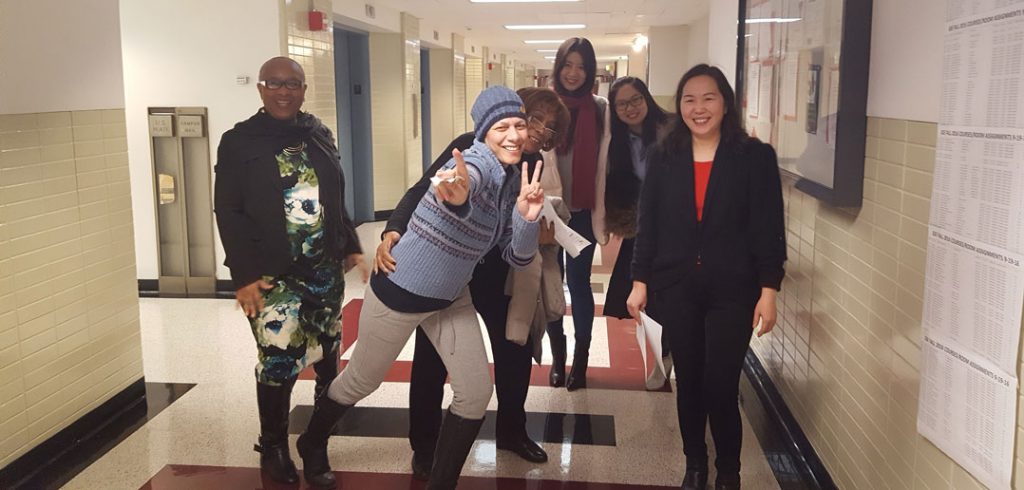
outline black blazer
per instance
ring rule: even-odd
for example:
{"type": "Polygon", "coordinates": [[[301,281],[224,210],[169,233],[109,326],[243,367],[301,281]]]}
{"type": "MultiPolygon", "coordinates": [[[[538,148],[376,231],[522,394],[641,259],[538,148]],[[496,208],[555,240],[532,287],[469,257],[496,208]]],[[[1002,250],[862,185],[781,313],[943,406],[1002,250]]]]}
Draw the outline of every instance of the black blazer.
{"type": "Polygon", "coordinates": [[[634,280],[646,283],[650,289],[656,290],[674,285],[700,266],[715,277],[737,282],[737,288],[770,287],[779,290],[784,274],[786,251],[781,183],[776,154],[772,147],[753,138],[742,144],[721,144],[715,154],[704,204],[702,221],[698,223],[696,215],[694,171],[692,151],[668,153],[659,144],[648,156],[648,171],[642,192],[639,213],[639,230],[635,242],[632,270],[634,280]]]}
{"type": "Polygon", "coordinates": [[[287,234],[283,192],[284,186],[275,157],[284,148],[302,141],[307,143],[306,150],[319,182],[320,201],[324,211],[325,226],[324,235],[328,255],[339,259],[362,251],[353,225],[344,206],[344,181],[337,150],[330,131],[314,117],[305,113],[299,113],[299,126],[281,127],[261,112],[223,134],[218,150],[215,186],[215,210],[218,228],[226,256],[225,265],[230,268],[234,287],[240,288],[264,276],[277,276],[288,272],[293,262],[287,234]]]}

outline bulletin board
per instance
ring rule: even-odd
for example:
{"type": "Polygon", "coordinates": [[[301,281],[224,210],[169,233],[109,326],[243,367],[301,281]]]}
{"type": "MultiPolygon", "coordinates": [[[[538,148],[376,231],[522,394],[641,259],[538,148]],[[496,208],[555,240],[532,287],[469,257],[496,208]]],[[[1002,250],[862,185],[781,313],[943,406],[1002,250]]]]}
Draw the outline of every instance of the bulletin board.
{"type": "Polygon", "coordinates": [[[736,91],[744,125],[749,134],[775,146],[781,169],[797,178],[797,188],[834,206],[859,207],[862,202],[871,16],[871,2],[852,0],[739,0],[740,16],[736,91]]]}

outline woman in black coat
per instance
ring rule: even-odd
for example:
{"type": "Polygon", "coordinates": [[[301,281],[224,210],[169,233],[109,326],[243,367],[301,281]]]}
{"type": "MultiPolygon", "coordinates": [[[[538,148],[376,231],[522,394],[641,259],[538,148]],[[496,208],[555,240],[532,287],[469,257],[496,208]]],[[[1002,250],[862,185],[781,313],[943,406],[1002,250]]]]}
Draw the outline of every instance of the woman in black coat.
{"type": "Polygon", "coordinates": [[[776,294],[783,280],[786,252],[781,184],[776,155],[771,146],[748,136],[741,126],[732,88],[720,70],[704,64],[691,68],[678,83],[675,100],[679,112],[674,129],[661,140],[648,157],[648,173],[642,192],[632,268],[634,282],[627,306],[636,319],[643,310],[664,326],[676,363],[678,415],[686,461],[683,489],[704,489],[709,475],[705,428],[709,419],[716,450],[716,489],[739,489],[742,428],[738,404],[738,381],[753,329],[759,336],[772,330],[776,320],[776,294]]]}

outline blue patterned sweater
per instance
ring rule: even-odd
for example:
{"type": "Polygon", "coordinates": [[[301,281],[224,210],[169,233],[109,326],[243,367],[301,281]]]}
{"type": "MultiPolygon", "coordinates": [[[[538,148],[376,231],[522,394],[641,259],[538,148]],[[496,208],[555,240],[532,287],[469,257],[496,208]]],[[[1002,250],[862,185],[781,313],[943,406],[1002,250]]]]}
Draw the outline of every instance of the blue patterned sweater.
{"type": "MultiPolygon", "coordinates": [[[[539,226],[537,221],[527,222],[515,208],[521,180],[520,171],[516,166],[506,169],[483,142],[477,141],[463,153],[470,180],[470,194],[465,204],[454,207],[439,201],[432,190],[425,194],[414,211],[406,233],[391,251],[397,263],[396,271],[387,276],[390,281],[404,290],[419,296],[449,301],[454,300],[469,281],[477,262],[496,244],[502,249],[502,258],[515,268],[523,268],[531,262],[537,250],[539,226]]],[[[451,159],[442,169],[455,168],[455,161],[451,159]]]]}

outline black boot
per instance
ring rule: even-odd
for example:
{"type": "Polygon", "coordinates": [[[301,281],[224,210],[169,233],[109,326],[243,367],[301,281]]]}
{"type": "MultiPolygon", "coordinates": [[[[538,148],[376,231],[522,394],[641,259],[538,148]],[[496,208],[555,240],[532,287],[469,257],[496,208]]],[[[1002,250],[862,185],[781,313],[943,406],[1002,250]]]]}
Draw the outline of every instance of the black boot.
{"type": "Polygon", "coordinates": [[[549,330],[548,335],[551,347],[553,358],[549,376],[549,384],[554,387],[560,387],[565,385],[565,367],[567,354],[566,337],[563,333],[554,333],[549,330]]]}
{"type": "Polygon", "coordinates": [[[720,474],[716,477],[715,490],[740,490],[740,475],[737,473],[730,473],[728,474],[720,474]]]}
{"type": "Polygon", "coordinates": [[[574,352],[574,357],[571,370],[566,383],[567,391],[574,391],[582,388],[586,388],[586,373],[588,365],[590,340],[583,341],[577,340],[574,352]]]}
{"type": "Polygon", "coordinates": [[[427,490],[455,490],[463,466],[481,427],[484,419],[466,419],[458,416],[448,411],[443,421],[435,453],[433,465],[427,486],[427,490]]]}
{"type": "Polygon", "coordinates": [[[299,454],[303,461],[303,470],[306,481],[312,485],[323,487],[334,487],[337,483],[330,467],[327,452],[327,442],[337,422],[347,411],[352,405],[342,405],[330,399],[326,394],[317,399],[307,430],[298,438],[297,447],[299,454]]]}
{"type": "Polygon", "coordinates": [[[706,468],[702,469],[695,469],[687,468],[681,488],[683,490],[706,490],[708,479],[708,473],[706,468]]]}
{"type": "Polygon", "coordinates": [[[276,386],[261,383],[257,383],[257,399],[260,419],[261,433],[258,444],[254,446],[254,450],[260,453],[260,467],[273,481],[288,484],[297,483],[299,480],[295,466],[289,454],[288,437],[288,422],[291,392],[295,382],[294,378],[276,386]]]}
{"type": "Polygon", "coordinates": [[[412,470],[414,479],[422,481],[428,481],[431,474],[431,468],[433,464],[433,454],[428,455],[423,451],[414,451],[411,463],[412,470]]]}
{"type": "Polygon", "coordinates": [[[324,358],[313,364],[315,376],[314,400],[319,399],[329,386],[338,374],[338,349],[336,348],[324,354],[324,358]]]}

